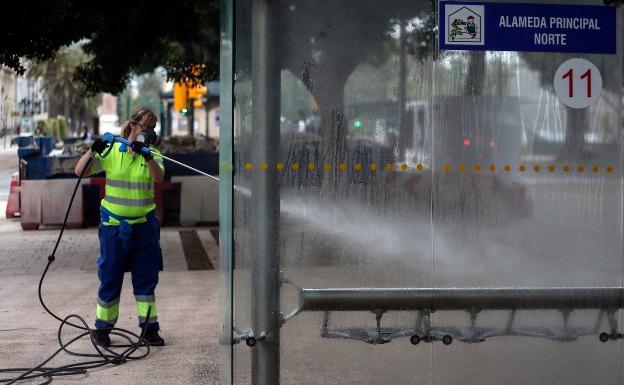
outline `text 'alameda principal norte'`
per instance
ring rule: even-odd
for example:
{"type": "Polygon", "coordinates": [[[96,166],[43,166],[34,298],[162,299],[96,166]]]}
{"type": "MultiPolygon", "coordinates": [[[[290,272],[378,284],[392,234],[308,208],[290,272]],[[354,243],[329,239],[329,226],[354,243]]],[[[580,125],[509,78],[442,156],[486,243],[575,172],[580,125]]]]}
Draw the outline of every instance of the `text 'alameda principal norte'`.
{"type": "Polygon", "coordinates": [[[440,1],[439,18],[440,50],[472,50],[519,51],[616,54],[616,7],[544,4],[490,3],[465,3],[440,1]]]}

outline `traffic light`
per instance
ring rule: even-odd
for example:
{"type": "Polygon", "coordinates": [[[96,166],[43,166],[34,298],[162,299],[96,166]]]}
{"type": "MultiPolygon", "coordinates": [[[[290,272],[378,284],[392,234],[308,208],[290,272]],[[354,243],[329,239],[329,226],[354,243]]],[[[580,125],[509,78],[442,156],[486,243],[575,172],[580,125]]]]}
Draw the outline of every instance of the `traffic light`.
{"type": "Polygon", "coordinates": [[[175,82],[173,91],[174,101],[173,107],[176,112],[183,112],[183,110],[187,110],[187,102],[188,104],[187,98],[188,88],[186,83],[175,82]]]}
{"type": "Polygon", "coordinates": [[[175,82],[173,91],[174,101],[174,110],[184,116],[190,115],[190,110],[189,102],[193,102],[192,107],[197,108],[201,108],[203,105],[203,99],[208,90],[206,86],[200,84],[193,86],[184,80],[180,82],[175,82]]]}
{"type": "Polygon", "coordinates": [[[356,129],[360,129],[362,126],[362,121],[358,119],[354,121],[354,126],[356,129]]]}
{"type": "Polygon", "coordinates": [[[190,88],[189,89],[189,98],[193,100],[193,105],[195,108],[199,108],[203,106],[203,98],[204,96],[207,92],[207,88],[203,85],[197,85],[197,86],[190,88]]]}

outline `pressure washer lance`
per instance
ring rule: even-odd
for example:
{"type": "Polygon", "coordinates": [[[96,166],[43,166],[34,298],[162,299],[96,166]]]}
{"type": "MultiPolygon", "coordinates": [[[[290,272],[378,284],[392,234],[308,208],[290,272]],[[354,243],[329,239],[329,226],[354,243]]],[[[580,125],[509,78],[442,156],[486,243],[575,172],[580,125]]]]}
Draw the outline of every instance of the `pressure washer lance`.
{"type": "MultiPolygon", "coordinates": [[[[144,147],[139,150],[144,153],[150,153],[157,156],[184,167],[204,176],[211,178],[219,182],[219,178],[209,174],[178,161],[149,149],[148,147],[144,147]]],[[[105,133],[103,137],[104,141],[111,143],[110,148],[103,155],[104,158],[112,148],[112,143],[117,142],[127,145],[125,146],[131,146],[132,142],[122,137],[116,136],[110,133],[105,133]]],[[[147,135],[141,132],[137,136],[136,140],[145,143],[147,140],[147,135]]]]}
{"type": "MultiPolygon", "coordinates": [[[[144,153],[152,153],[152,154],[184,167],[204,176],[211,178],[216,181],[220,182],[219,178],[209,174],[173,159],[156,152],[146,147],[144,147],[139,150],[144,153]]],[[[100,157],[106,157],[113,148],[113,143],[118,142],[128,147],[132,146],[132,142],[122,137],[116,136],[110,133],[104,133],[103,140],[110,143],[109,147],[100,157]]],[[[247,197],[251,197],[251,192],[248,188],[240,186],[233,186],[233,190],[247,197]]],[[[147,135],[140,131],[137,135],[136,140],[145,143],[147,142],[147,135]]]]}

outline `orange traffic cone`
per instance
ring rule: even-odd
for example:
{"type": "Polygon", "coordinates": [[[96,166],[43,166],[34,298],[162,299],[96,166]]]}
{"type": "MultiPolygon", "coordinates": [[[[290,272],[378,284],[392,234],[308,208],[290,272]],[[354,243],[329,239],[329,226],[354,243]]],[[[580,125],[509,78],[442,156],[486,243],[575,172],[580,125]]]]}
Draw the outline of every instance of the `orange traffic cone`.
{"type": "Polygon", "coordinates": [[[20,202],[19,190],[18,173],[15,173],[11,178],[10,186],[10,190],[7,204],[6,209],[6,218],[13,218],[19,215],[19,200],[20,202]]]}

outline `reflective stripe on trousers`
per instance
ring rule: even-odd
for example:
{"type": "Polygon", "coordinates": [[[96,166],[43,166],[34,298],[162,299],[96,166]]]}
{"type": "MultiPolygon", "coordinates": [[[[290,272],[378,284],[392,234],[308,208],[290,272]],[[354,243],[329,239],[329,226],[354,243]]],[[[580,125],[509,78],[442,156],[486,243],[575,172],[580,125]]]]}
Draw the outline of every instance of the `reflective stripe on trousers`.
{"type": "Polygon", "coordinates": [[[157,321],[157,312],[155,298],[152,294],[152,296],[135,296],[136,302],[137,315],[139,319],[139,323],[142,324],[146,322],[149,323],[153,323],[157,321]],[[147,320],[148,313],[149,311],[149,320],[147,320]]]}
{"type": "Polygon", "coordinates": [[[96,316],[97,320],[101,321],[107,324],[114,325],[118,319],[119,311],[119,298],[106,302],[99,298],[96,310],[96,316]]]}

